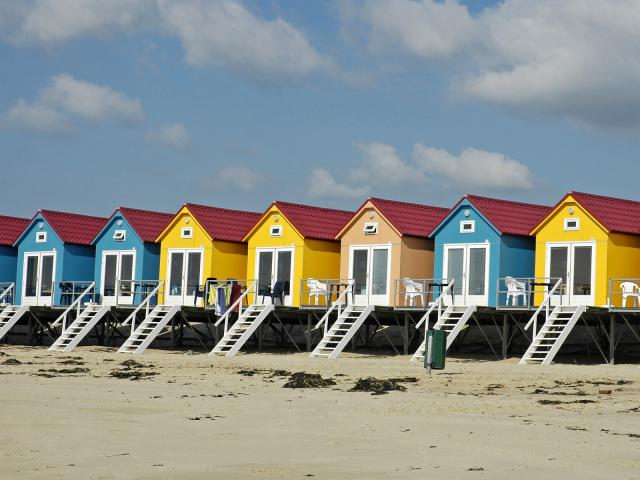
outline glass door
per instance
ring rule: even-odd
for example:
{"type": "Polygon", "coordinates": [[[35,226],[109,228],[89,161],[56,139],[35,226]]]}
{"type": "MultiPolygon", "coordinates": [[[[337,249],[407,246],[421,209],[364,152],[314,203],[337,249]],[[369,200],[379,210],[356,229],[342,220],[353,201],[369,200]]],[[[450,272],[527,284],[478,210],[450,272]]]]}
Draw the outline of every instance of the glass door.
{"type": "MultiPolygon", "coordinates": [[[[453,289],[455,305],[488,305],[488,278],[489,256],[489,244],[462,244],[460,245],[444,245],[443,274],[444,283],[448,283],[452,280],[455,280],[453,289]]],[[[451,296],[447,295],[444,303],[451,303],[451,296]]]]}
{"type": "MultiPolygon", "coordinates": [[[[269,305],[272,301],[270,294],[275,291],[276,283],[280,282],[278,287],[282,286],[283,296],[283,305],[292,305],[293,279],[293,249],[289,248],[276,248],[272,249],[257,249],[256,267],[258,284],[258,301],[269,305]]],[[[280,303],[277,299],[275,303],[280,303]]]]}
{"type": "Polygon", "coordinates": [[[203,250],[184,249],[180,250],[170,249],[168,253],[168,269],[167,273],[168,283],[167,287],[166,300],[168,304],[194,306],[196,305],[196,294],[202,282],[203,254],[203,250]]]}
{"type": "Polygon", "coordinates": [[[102,303],[107,305],[124,304],[133,304],[134,284],[131,282],[134,278],[135,251],[127,252],[113,251],[103,252],[102,265],[101,293],[102,297],[102,303]],[[119,291],[116,299],[116,292],[119,286],[119,291]],[[118,286],[118,280],[120,280],[120,284],[118,286]]]}
{"type": "Polygon", "coordinates": [[[351,277],[354,282],[354,303],[361,305],[389,305],[390,263],[390,246],[373,246],[356,247],[352,247],[350,253],[350,269],[351,277]]]}
{"type": "MultiPolygon", "coordinates": [[[[595,243],[573,242],[564,244],[547,244],[547,263],[546,268],[547,276],[554,284],[557,278],[563,278],[562,299],[564,304],[577,305],[593,305],[594,301],[595,243]]],[[[556,305],[560,304],[561,297],[559,293],[552,298],[552,303],[556,305]]]]}
{"type": "Polygon", "coordinates": [[[25,253],[23,272],[23,304],[28,305],[37,305],[52,306],[52,301],[55,267],[55,253],[43,252],[45,253],[25,253]]]}

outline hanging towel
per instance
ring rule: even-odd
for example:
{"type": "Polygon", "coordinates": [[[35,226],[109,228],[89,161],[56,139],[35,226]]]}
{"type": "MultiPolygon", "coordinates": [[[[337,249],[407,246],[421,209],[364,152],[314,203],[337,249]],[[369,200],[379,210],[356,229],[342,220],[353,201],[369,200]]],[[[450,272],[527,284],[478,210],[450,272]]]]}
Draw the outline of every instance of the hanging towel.
{"type": "Polygon", "coordinates": [[[225,292],[225,287],[217,287],[217,292],[216,315],[220,316],[225,314],[227,310],[227,298],[225,292]]]}
{"type": "Polygon", "coordinates": [[[208,306],[212,305],[216,305],[216,301],[217,293],[216,288],[212,287],[214,286],[209,286],[209,288],[207,300],[207,304],[208,306]]]}
{"type": "MultiPolygon", "coordinates": [[[[242,294],[242,287],[240,284],[234,283],[231,289],[230,297],[230,301],[229,305],[233,305],[240,297],[242,294]]],[[[239,305],[234,308],[233,312],[238,312],[239,310],[239,305]]]]}

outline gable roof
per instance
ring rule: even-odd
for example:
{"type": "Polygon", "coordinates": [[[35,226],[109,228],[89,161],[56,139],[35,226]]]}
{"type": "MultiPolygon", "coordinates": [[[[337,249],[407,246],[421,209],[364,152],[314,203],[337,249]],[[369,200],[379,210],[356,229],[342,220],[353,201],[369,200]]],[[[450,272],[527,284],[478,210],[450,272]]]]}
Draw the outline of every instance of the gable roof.
{"type": "Polygon", "coordinates": [[[260,222],[254,226],[245,238],[254,232],[263,222],[267,217],[267,213],[275,206],[289,221],[293,226],[304,238],[320,240],[326,240],[335,241],[337,235],[340,231],[352,217],[354,212],[280,201],[274,201],[264,213],[260,222]]]}
{"type": "MultiPolygon", "coordinates": [[[[556,205],[554,211],[564,203],[568,197],[571,197],[585,209],[589,214],[609,232],[613,232],[640,235],[640,202],[631,200],[580,192],[573,191],[566,194],[556,205]]],[[[539,230],[536,226],[535,230],[539,230]]]]}
{"type": "Polygon", "coordinates": [[[401,236],[428,237],[431,232],[443,220],[450,210],[446,208],[379,198],[375,197],[369,197],[362,205],[353,216],[351,220],[337,235],[339,238],[349,228],[369,202],[370,202],[401,236]]]}
{"type": "Polygon", "coordinates": [[[108,221],[92,241],[94,244],[108,227],[114,217],[115,217],[119,212],[143,242],[148,243],[154,243],[157,238],[171,221],[175,216],[172,214],[145,210],[125,207],[119,207],[111,216],[108,221]]]}
{"type": "Polygon", "coordinates": [[[30,219],[0,215],[0,246],[13,246],[14,244],[30,224],[30,219]]]}
{"type": "Polygon", "coordinates": [[[234,242],[243,242],[244,238],[247,234],[261,218],[261,214],[256,212],[241,211],[189,203],[182,206],[182,209],[186,207],[200,225],[204,228],[206,232],[212,240],[216,240],[234,242]]]}
{"type": "MultiPolygon", "coordinates": [[[[63,243],[89,246],[98,233],[102,230],[108,219],[103,217],[98,217],[72,213],[48,210],[39,210],[31,220],[30,225],[34,223],[39,214],[44,219],[54,231],[63,243]]],[[[26,229],[16,241],[16,243],[20,241],[26,232],[26,229]]]]}
{"type": "MultiPolygon", "coordinates": [[[[551,213],[552,207],[540,205],[493,198],[474,195],[466,195],[451,209],[451,214],[466,200],[501,234],[517,235],[522,236],[529,236],[531,231],[544,219],[551,213]]],[[[445,222],[442,222],[431,234],[433,235],[440,227],[445,222]]]]}

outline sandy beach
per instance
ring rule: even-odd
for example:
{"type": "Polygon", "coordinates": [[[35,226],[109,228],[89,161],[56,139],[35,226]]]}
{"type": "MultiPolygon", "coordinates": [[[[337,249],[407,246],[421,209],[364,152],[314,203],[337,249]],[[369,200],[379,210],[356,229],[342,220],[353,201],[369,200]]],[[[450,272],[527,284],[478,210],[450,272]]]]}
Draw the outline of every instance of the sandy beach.
{"type": "Polygon", "coordinates": [[[446,370],[427,377],[423,368],[409,363],[407,357],[344,354],[337,362],[311,359],[304,354],[252,353],[229,359],[173,351],[151,350],[138,357],[116,354],[114,350],[94,347],[80,348],[72,354],[53,354],[40,347],[3,346],[0,351],[0,479],[53,479],[368,478],[566,478],[637,478],[640,465],[640,371],[637,365],[589,366],[558,364],[547,368],[518,366],[516,358],[504,361],[449,359],[446,370]],[[361,377],[401,378],[399,390],[380,395],[350,391],[361,377]],[[322,388],[283,388],[293,372],[316,373],[336,383],[322,388]],[[123,362],[134,359],[139,365],[123,362]]]}

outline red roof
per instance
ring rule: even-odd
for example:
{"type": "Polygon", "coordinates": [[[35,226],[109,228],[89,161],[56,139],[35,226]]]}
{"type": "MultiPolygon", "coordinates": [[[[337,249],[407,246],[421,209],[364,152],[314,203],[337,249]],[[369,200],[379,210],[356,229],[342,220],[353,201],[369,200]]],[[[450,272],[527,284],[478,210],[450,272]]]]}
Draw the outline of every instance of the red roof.
{"type": "Polygon", "coordinates": [[[370,201],[391,224],[399,231],[401,235],[406,235],[420,237],[427,237],[440,223],[450,211],[448,208],[438,207],[392,200],[371,197],[363,205],[370,201]]]}
{"type": "Polygon", "coordinates": [[[29,225],[31,221],[30,219],[0,215],[0,245],[5,246],[13,246],[14,244],[29,225]]]}
{"type": "Polygon", "coordinates": [[[457,203],[456,208],[465,198],[497,229],[503,234],[529,236],[533,229],[549,215],[553,211],[552,207],[492,198],[471,195],[467,195],[457,203]]]}
{"type": "Polygon", "coordinates": [[[55,232],[63,243],[83,245],[90,245],[92,241],[102,229],[108,220],[107,218],[90,216],[78,214],[47,210],[39,210],[39,212],[55,232]]]}
{"type": "Polygon", "coordinates": [[[636,201],[592,194],[579,192],[568,192],[558,204],[559,205],[565,201],[567,197],[571,196],[583,207],[603,226],[610,232],[615,232],[640,235],[640,202],[636,201]]]}
{"type": "Polygon", "coordinates": [[[144,242],[155,242],[158,237],[168,225],[175,216],[174,214],[151,211],[124,207],[120,207],[118,210],[141,239],[144,242]]]}
{"type": "Polygon", "coordinates": [[[260,219],[262,215],[260,213],[234,210],[188,203],[184,205],[192,214],[213,240],[236,242],[242,242],[244,238],[260,219]]]}
{"type": "Polygon", "coordinates": [[[282,213],[293,225],[303,237],[311,239],[326,240],[335,240],[335,238],[340,231],[352,217],[354,212],[326,208],[285,202],[276,201],[269,207],[276,206],[282,213]]]}

